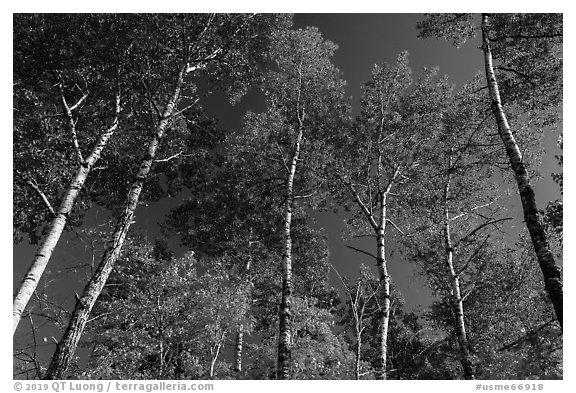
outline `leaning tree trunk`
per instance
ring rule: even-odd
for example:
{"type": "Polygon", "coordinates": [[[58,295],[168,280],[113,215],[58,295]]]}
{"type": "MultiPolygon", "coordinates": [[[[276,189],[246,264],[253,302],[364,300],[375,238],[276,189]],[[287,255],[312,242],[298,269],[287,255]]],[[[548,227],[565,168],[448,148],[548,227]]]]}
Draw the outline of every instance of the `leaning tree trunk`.
{"type": "Polygon", "coordinates": [[[498,131],[506,150],[513,171],[515,176],[523,208],[525,222],[529,232],[539,265],[543,274],[546,290],[553,306],[560,325],[563,326],[563,287],[560,269],[556,264],[548,242],[546,233],[537,208],[534,191],[530,183],[528,172],[521,153],[512,133],[502,106],[498,85],[493,68],[492,55],[489,36],[488,15],[482,14],[482,26],[483,50],[485,62],[485,72],[492,104],[492,110],[498,125],[498,131]]]}
{"type": "Polygon", "coordinates": [[[380,289],[382,296],[382,301],[381,308],[378,315],[378,352],[377,367],[375,373],[375,379],[386,380],[387,378],[386,366],[387,360],[387,340],[390,310],[390,277],[387,271],[387,266],[385,254],[385,238],[386,216],[386,207],[388,190],[383,192],[380,200],[381,212],[379,225],[376,232],[377,240],[377,266],[379,274],[380,285],[380,289]]]}
{"type": "Polygon", "coordinates": [[[80,162],[75,176],[65,193],[62,199],[56,214],[51,223],[49,232],[41,244],[36,253],[31,265],[22,281],[20,287],[13,300],[13,334],[15,333],[25,308],[35,290],[42,275],[60,238],[75,202],[92,168],[99,159],[103,150],[118,127],[120,107],[120,97],[118,94],[116,102],[116,115],[112,125],[99,138],[88,157],[80,162]]]}
{"type": "Polygon", "coordinates": [[[278,352],[277,379],[290,379],[291,341],[291,306],[293,286],[292,283],[292,250],[291,227],[294,199],[293,187],[297,164],[300,153],[300,147],[303,136],[303,126],[300,122],[299,130],[287,180],[286,199],[286,209],[284,215],[284,226],[283,230],[284,244],[284,253],[282,259],[282,295],[279,313],[279,337],[278,352]]]}
{"type": "MultiPolygon", "coordinates": [[[[461,295],[458,275],[455,272],[453,261],[453,248],[451,239],[450,224],[450,220],[448,206],[450,187],[450,173],[445,185],[443,198],[444,210],[444,234],[446,266],[447,271],[451,284],[451,295],[453,308],[455,317],[454,322],[454,326],[458,342],[460,354],[460,361],[462,365],[465,379],[470,380],[475,380],[475,375],[474,366],[471,357],[465,325],[464,316],[463,301],[461,295]]],[[[451,161],[449,167],[451,168],[451,161]]]]}
{"type": "Polygon", "coordinates": [[[135,210],[146,179],[150,171],[161,139],[170,121],[180,96],[185,69],[182,69],[179,74],[174,92],[167,104],[161,120],[157,126],[153,137],[148,146],[148,150],[128,193],[125,210],[116,226],[111,243],[105,251],[97,269],[86,286],[82,295],[77,301],[66,330],[56,349],[44,378],[49,379],[62,379],[71,361],[92,309],[106,282],[120,254],[126,236],[132,222],[135,210]]]}

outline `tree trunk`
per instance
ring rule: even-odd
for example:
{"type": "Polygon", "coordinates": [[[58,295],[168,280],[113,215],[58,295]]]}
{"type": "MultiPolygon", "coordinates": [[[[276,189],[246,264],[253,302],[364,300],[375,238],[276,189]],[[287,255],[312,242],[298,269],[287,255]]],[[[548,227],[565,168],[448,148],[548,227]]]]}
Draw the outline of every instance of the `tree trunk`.
{"type": "Polygon", "coordinates": [[[356,380],[360,380],[360,376],[361,356],[361,348],[362,342],[361,337],[361,333],[359,329],[356,329],[357,340],[357,344],[355,356],[355,376],[356,380]]]}
{"type": "Polygon", "coordinates": [[[283,277],[282,286],[282,296],[279,314],[279,335],[278,354],[277,379],[290,379],[291,341],[291,300],[293,288],[292,287],[292,252],[291,227],[292,213],[294,200],[293,187],[297,164],[300,153],[300,147],[303,136],[303,128],[300,124],[294,154],[292,158],[287,184],[286,197],[286,208],[284,216],[284,226],[283,230],[284,244],[284,254],[282,258],[282,273],[283,277]]]}
{"type": "Polygon", "coordinates": [[[99,159],[101,154],[107,143],[118,127],[120,107],[120,97],[118,94],[116,104],[116,116],[112,126],[101,135],[88,158],[81,162],[74,178],[70,184],[64,195],[54,218],[51,223],[49,233],[41,244],[36,253],[31,265],[21,283],[20,287],[13,300],[13,334],[15,333],[24,310],[36,288],[39,281],[47,265],[65,227],[67,219],[73,208],[75,201],[81,190],[91,169],[99,159]]]}
{"type": "Polygon", "coordinates": [[[225,338],[225,333],[223,333],[221,339],[216,346],[215,351],[216,352],[213,351],[209,369],[209,379],[212,380],[214,376],[214,372],[215,364],[219,355],[222,345],[223,342],[225,338]]]}
{"type": "Polygon", "coordinates": [[[234,360],[234,371],[238,373],[239,372],[241,371],[243,343],[243,336],[242,327],[240,327],[240,328],[236,335],[235,347],[234,360]]]}
{"type": "Polygon", "coordinates": [[[125,210],[118,222],[112,236],[113,240],[106,250],[97,269],[86,286],[82,295],[77,301],[66,330],[56,349],[44,379],[62,379],[71,361],[91,311],[107,280],[120,254],[127,233],[132,223],[135,210],[146,179],[151,169],[159,143],[170,121],[180,95],[185,70],[183,68],[179,74],[174,92],[167,104],[161,120],[157,126],[153,137],[148,146],[148,151],[131,186],[126,202],[125,210]]]}
{"type": "MultiPolygon", "coordinates": [[[[455,271],[453,263],[453,248],[451,240],[450,221],[448,206],[448,201],[450,189],[450,183],[451,175],[449,174],[445,185],[443,198],[444,210],[444,233],[446,265],[447,272],[451,283],[451,291],[452,303],[455,317],[454,322],[454,327],[456,332],[460,353],[460,361],[462,365],[465,379],[468,380],[475,380],[475,375],[474,366],[471,357],[466,331],[464,317],[463,303],[460,291],[459,279],[455,271]]],[[[451,161],[448,169],[451,170],[451,161]]]]}
{"type": "Polygon", "coordinates": [[[505,148],[516,179],[524,213],[524,219],[529,232],[539,265],[543,274],[546,290],[551,301],[561,327],[563,326],[563,286],[560,269],[556,264],[548,242],[546,233],[537,208],[534,191],[531,185],[528,173],[519,148],[510,129],[501,101],[498,86],[493,67],[489,36],[488,15],[482,14],[482,28],[483,48],[485,63],[485,71],[492,104],[492,110],[498,125],[498,130],[505,148]]]}
{"type": "Polygon", "coordinates": [[[379,274],[380,288],[383,298],[378,317],[379,322],[378,335],[378,355],[377,366],[375,374],[376,379],[387,380],[386,366],[387,358],[387,339],[389,319],[390,309],[390,276],[388,275],[385,254],[385,237],[387,192],[383,192],[380,202],[381,206],[380,222],[376,232],[377,238],[377,266],[379,274]]]}

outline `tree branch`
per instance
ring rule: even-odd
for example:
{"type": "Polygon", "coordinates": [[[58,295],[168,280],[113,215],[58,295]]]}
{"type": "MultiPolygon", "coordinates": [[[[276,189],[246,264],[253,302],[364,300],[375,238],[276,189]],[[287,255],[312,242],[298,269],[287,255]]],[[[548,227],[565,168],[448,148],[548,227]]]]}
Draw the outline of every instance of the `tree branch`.
{"type": "Polygon", "coordinates": [[[379,228],[373,216],[365,205],[360,198],[358,194],[351,183],[347,183],[352,193],[355,198],[357,203],[365,214],[369,222],[375,231],[379,228]]]}
{"type": "Polygon", "coordinates": [[[200,98],[197,98],[190,104],[186,106],[180,110],[175,113],[174,113],[167,118],[168,121],[170,121],[187,110],[193,107],[198,103],[199,99],[200,98]]]}
{"type": "Polygon", "coordinates": [[[464,213],[462,213],[456,216],[449,219],[451,221],[453,221],[463,216],[467,215],[476,210],[481,208],[486,207],[494,203],[497,200],[494,200],[492,201],[482,205],[477,206],[472,208],[468,211],[464,213]]]}
{"type": "Polygon", "coordinates": [[[378,258],[372,254],[363,250],[357,248],[352,246],[346,245],[346,247],[351,249],[360,253],[362,253],[371,257],[377,260],[378,260],[378,258]]]}
{"type": "Polygon", "coordinates": [[[509,72],[513,73],[519,76],[523,79],[527,81],[532,87],[534,89],[536,88],[536,84],[531,80],[529,76],[524,73],[521,72],[514,69],[510,68],[500,65],[499,67],[498,65],[498,69],[509,72]]]}
{"type": "Polygon", "coordinates": [[[287,164],[287,162],[281,148],[278,143],[279,142],[275,141],[275,144],[280,154],[285,168],[288,173],[290,173],[290,170],[287,164]]]}
{"type": "Polygon", "coordinates": [[[456,277],[459,277],[467,268],[472,261],[480,251],[490,237],[490,235],[488,235],[476,250],[470,256],[465,264],[456,275],[456,277]]]}
{"type": "Polygon", "coordinates": [[[300,196],[298,195],[299,196],[294,196],[294,199],[298,199],[307,198],[312,196],[316,194],[318,192],[316,191],[313,192],[305,195],[300,196]]]}
{"type": "Polygon", "coordinates": [[[392,225],[401,235],[406,236],[406,234],[391,220],[387,218],[386,221],[392,225]]]}
{"type": "Polygon", "coordinates": [[[187,157],[191,156],[189,155],[183,155],[183,151],[181,151],[169,157],[162,159],[155,159],[154,162],[158,163],[163,162],[167,162],[180,156],[187,157]]]}
{"type": "Polygon", "coordinates": [[[514,341],[499,348],[497,351],[500,352],[507,350],[516,346],[529,339],[529,336],[537,333],[541,330],[543,329],[558,319],[555,318],[551,320],[547,322],[546,322],[539,327],[528,332],[524,335],[518,339],[514,341]]]}
{"type": "Polygon", "coordinates": [[[35,181],[26,177],[21,173],[18,170],[14,169],[15,174],[38,194],[42,201],[45,206],[52,216],[52,217],[56,217],[56,213],[45,194],[39,187],[35,181]]]}
{"type": "Polygon", "coordinates": [[[456,242],[453,248],[456,248],[459,244],[467,239],[486,226],[513,219],[512,217],[507,217],[509,218],[497,219],[499,220],[488,221],[480,225],[472,231],[466,235],[456,242]]]}
{"type": "Polygon", "coordinates": [[[75,150],[80,164],[84,163],[84,161],[78,141],[76,128],[76,124],[73,118],[72,111],[80,105],[84,100],[87,96],[87,94],[83,95],[78,102],[71,107],[69,107],[64,93],[63,86],[62,82],[59,83],[59,88],[63,105],[68,119],[70,130],[72,135],[72,139],[73,145],[75,150]]]}

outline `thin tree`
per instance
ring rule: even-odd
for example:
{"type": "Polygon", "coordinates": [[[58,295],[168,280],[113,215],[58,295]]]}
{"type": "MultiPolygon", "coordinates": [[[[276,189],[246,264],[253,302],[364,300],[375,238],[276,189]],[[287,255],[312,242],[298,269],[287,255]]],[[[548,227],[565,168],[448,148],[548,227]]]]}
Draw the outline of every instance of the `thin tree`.
{"type": "MultiPolygon", "coordinates": [[[[562,83],[562,59],[559,53],[562,40],[562,14],[482,14],[479,27],[482,34],[482,50],[484,58],[484,71],[491,104],[491,109],[517,185],[524,213],[524,217],[538,262],[544,278],[545,287],[561,326],[563,322],[563,287],[560,268],[556,264],[536,202],[534,190],[529,177],[528,167],[507,119],[506,106],[516,104],[529,116],[541,117],[536,122],[544,126],[556,123],[558,115],[558,107],[562,101],[561,89],[562,83]],[[501,87],[498,81],[494,64],[495,53],[499,62],[498,69],[500,73],[498,78],[504,80],[506,103],[502,102],[501,87]]],[[[476,33],[472,14],[438,14],[430,16],[418,25],[422,37],[435,36],[450,39],[457,46],[476,33]]]]}
{"type": "Polygon", "coordinates": [[[377,379],[386,379],[388,325],[390,317],[390,276],[388,272],[386,241],[388,224],[400,234],[405,234],[392,220],[391,212],[398,217],[405,193],[417,174],[422,156],[422,149],[426,149],[426,141],[433,138],[438,129],[439,109],[447,98],[450,88],[444,79],[435,80],[436,70],[426,70],[424,76],[415,84],[412,92],[404,96],[408,87],[412,85],[411,71],[408,65],[408,55],[405,51],[399,55],[395,65],[375,65],[371,80],[365,86],[362,101],[362,112],[347,141],[336,146],[341,158],[336,171],[332,171],[335,178],[334,194],[342,205],[355,206],[355,214],[349,225],[357,236],[368,236],[376,238],[376,256],[354,247],[349,247],[375,258],[378,269],[382,302],[379,315],[377,379]]]}

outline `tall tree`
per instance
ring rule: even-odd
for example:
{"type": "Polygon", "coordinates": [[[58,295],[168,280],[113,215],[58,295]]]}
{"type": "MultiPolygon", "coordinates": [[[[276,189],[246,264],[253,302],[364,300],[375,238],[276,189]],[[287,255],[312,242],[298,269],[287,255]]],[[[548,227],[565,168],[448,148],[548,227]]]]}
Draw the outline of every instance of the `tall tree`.
{"type": "Polygon", "coordinates": [[[57,347],[45,377],[49,379],[61,378],[69,365],[92,308],[120,254],[124,240],[129,229],[145,182],[150,172],[161,141],[170,124],[189,108],[197,106],[198,98],[186,98],[187,93],[194,93],[194,80],[199,70],[203,70],[210,79],[226,88],[234,100],[246,89],[246,85],[257,73],[257,65],[264,53],[266,38],[285,19],[270,15],[167,15],[135,16],[134,37],[147,36],[144,40],[136,40],[140,50],[133,65],[140,68],[140,73],[146,80],[163,107],[159,110],[157,102],[149,98],[152,133],[145,152],[126,198],[125,208],[119,219],[112,235],[112,239],[92,277],[77,302],[64,335],[57,347]]]}
{"type": "Polygon", "coordinates": [[[424,150],[430,147],[426,140],[433,139],[438,130],[439,111],[449,95],[450,88],[445,79],[436,80],[436,70],[426,70],[424,76],[413,85],[414,89],[409,94],[405,91],[412,85],[411,72],[408,63],[408,55],[405,51],[399,55],[395,65],[374,66],[371,81],[365,84],[362,100],[362,112],[355,127],[344,142],[336,140],[340,161],[337,172],[333,171],[337,180],[334,194],[342,205],[354,206],[354,214],[350,223],[356,236],[370,236],[376,238],[376,263],[379,273],[383,302],[379,318],[379,364],[377,368],[376,379],[386,379],[386,351],[390,305],[390,277],[387,266],[385,241],[388,222],[398,233],[404,233],[392,220],[394,214],[398,215],[409,182],[414,181],[424,150]]]}
{"type": "Polygon", "coordinates": [[[330,61],[336,47],[333,43],[324,40],[316,28],[291,31],[274,36],[272,59],[278,68],[267,75],[264,82],[264,89],[267,99],[267,111],[261,114],[249,114],[246,124],[245,145],[257,159],[266,162],[262,167],[266,178],[277,180],[278,186],[283,188],[281,203],[282,227],[282,293],[279,314],[279,331],[277,374],[278,379],[290,379],[291,339],[291,306],[294,289],[293,276],[293,222],[298,213],[297,200],[311,197],[318,193],[319,178],[312,170],[320,165],[326,152],[322,147],[322,138],[337,130],[335,126],[346,111],[343,99],[343,82],[339,77],[339,72],[330,61]]]}
{"type": "Polygon", "coordinates": [[[530,180],[527,164],[523,157],[520,147],[508,121],[507,113],[513,105],[519,106],[525,115],[535,119],[536,128],[554,124],[558,118],[562,97],[562,47],[563,25],[561,14],[482,14],[479,26],[474,26],[474,16],[470,14],[433,14],[418,25],[422,37],[434,36],[448,38],[458,45],[474,35],[476,30],[480,30],[482,34],[482,49],[484,57],[484,69],[491,105],[491,109],[517,185],[524,213],[524,217],[544,280],[546,289],[561,325],[563,320],[563,287],[560,268],[556,264],[541,217],[537,208],[534,190],[530,180]],[[494,60],[498,61],[498,67],[494,66],[494,60]]]}
{"type": "MultiPolygon", "coordinates": [[[[101,33],[114,27],[114,18],[98,15],[15,15],[14,87],[15,105],[14,132],[14,172],[15,176],[14,213],[14,230],[28,233],[29,239],[36,244],[38,230],[46,233],[23,280],[14,297],[13,308],[13,334],[15,332],[23,312],[31,297],[69,220],[79,222],[79,213],[73,211],[76,201],[90,174],[119,125],[121,110],[123,103],[121,89],[125,86],[126,58],[130,48],[121,33],[110,35],[101,33]],[[58,187],[66,188],[55,209],[50,201],[57,199],[58,187]],[[42,202],[31,205],[30,201],[42,202]]],[[[80,204],[86,206],[86,200],[80,204]]]]}
{"type": "MultiPolygon", "coordinates": [[[[461,282],[470,283],[470,269],[482,259],[485,247],[491,236],[485,234],[490,230],[494,231],[506,219],[497,217],[499,206],[497,198],[498,188],[493,179],[496,141],[484,131],[492,124],[482,106],[483,96],[478,93],[478,79],[463,88],[443,111],[441,120],[442,131],[433,142],[433,148],[419,169],[427,174],[422,180],[418,190],[413,197],[414,215],[422,217],[419,225],[422,230],[418,235],[406,240],[408,255],[422,263],[425,270],[443,298],[449,298],[453,317],[452,323],[459,349],[459,358],[465,379],[475,379],[475,367],[466,327],[464,301],[474,286],[469,284],[465,294],[461,282]]],[[[474,275],[482,275],[482,269],[475,269],[474,275]]]]}

